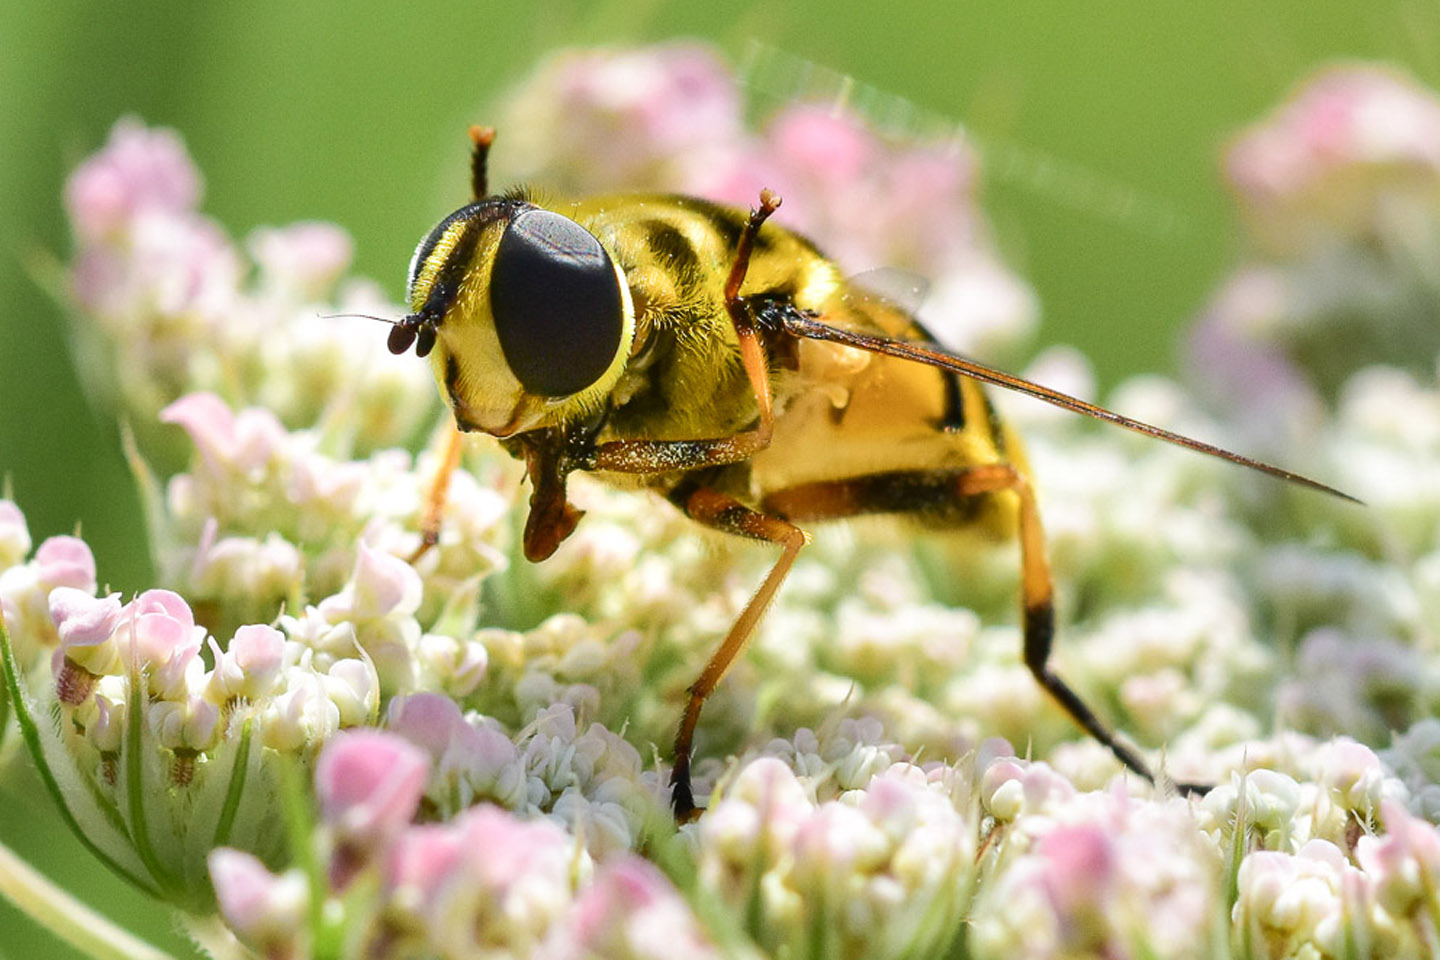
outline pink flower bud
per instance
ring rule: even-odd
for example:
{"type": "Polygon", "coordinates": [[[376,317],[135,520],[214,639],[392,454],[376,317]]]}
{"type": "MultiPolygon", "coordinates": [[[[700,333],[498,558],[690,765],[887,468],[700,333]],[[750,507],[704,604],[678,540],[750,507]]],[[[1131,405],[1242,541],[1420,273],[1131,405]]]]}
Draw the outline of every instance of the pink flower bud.
{"type": "Polygon", "coordinates": [[[191,610],[184,599],[171,590],[147,590],[123,609],[113,633],[122,654],[130,658],[134,666],[146,673],[150,693],[163,699],[184,700],[201,681],[203,666],[198,656],[205,634],[204,629],[196,626],[191,610]]]}
{"type": "Polygon", "coordinates": [[[221,913],[230,927],[245,941],[258,949],[268,958],[284,958],[302,955],[298,945],[305,931],[309,894],[303,875],[296,869],[279,876],[270,873],[258,859],[250,854],[227,848],[216,848],[208,857],[209,872],[221,913]]]}
{"type": "Polygon", "coordinates": [[[1024,797],[1024,768],[1020,761],[1002,757],[989,764],[980,778],[980,794],[983,805],[987,811],[1001,821],[1012,821],[1022,813],[1024,797]]]}
{"type": "Polygon", "coordinates": [[[895,843],[902,842],[906,833],[913,827],[920,814],[919,805],[927,792],[924,788],[925,774],[920,768],[908,763],[899,763],[872,779],[859,802],[859,809],[895,843]]]}
{"type": "Polygon", "coordinates": [[[162,616],[178,621],[187,628],[195,627],[193,613],[185,599],[173,591],[161,589],[151,589],[142,593],[126,607],[127,618],[155,615],[162,616]]]}
{"type": "Polygon", "coordinates": [[[609,862],[597,877],[595,883],[580,896],[567,918],[567,923],[550,938],[542,955],[548,960],[567,960],[601,956],[634,960],[666,960],[671,957],[704,958],[719,955],[703,933],[691,909],[660,871],[640,857],[625,855],[609,862]]]}
{"type": "Polygon", "coordinates": [[[345,231],[332,224],[320,222],[302,222],[279,228],[259,228],[251,235],[247,245],[261,272],[261,281],[265,288],[294,299],[305,300],[322,297],[350,264],[354,245],[345,231]]]}
{"type": "Polygon", "coordinates": [[[24,516],[16,504],[9,500],[0,499],[0,569],[20,563],[29,552],[32,544],[24,516]]]}
{"type": "Polygon", "coordinates": [[[425,754],[402,737],[374,729],[358,729],[339,733],[322,750],[315,770],[316,790],[320,803],[322,820],[338,834],[343,842],[368,849],[378,846],[406,826],[415,814],[428,777],[429,763],[425,754]]]}
{"type": "Polygon", "coordinates": [[[163,409],[160,414],[161,421],[181,426],[189,435],[208,470],[219,475],[235,470],[245,475],[261,468],[283,444],[288,434],[273,413],[262,408],[248,408],[236,414],[215,394],[201,392],[186,395],[163,409]]]}
{"type": "Polygon", "coordinates": [[[180,213],[195,208],[201,193],[200,177],[179,136],[172,130],[147,128],[137,120],[126,117],[115,123],[105,148],[82,164],[69,178],[65,191],[66,206],[77,235],[84,241],[102,240],[127,227],[140,214],[153,212],[180,213]]]}
{"type": "Polygon", "coordinates": [[[117,753],[120,749],[125,732],[128,710],[126,702],[112,702],[109,698],[97,694],[95,701],[97,712],[96,718],[87,729],[87,734],[96,748],[102,752],[117,753]]]}
{"type": "Polygon", "coordinates": [[[452,825],[414,825],[399,835],[387,850],[384,869],[385,884],[395,905],[408,912],[419,913],[434,896],[442,885],[453,876],[464,855],[462,833],[452,825]]]}
{"type": "Polygon", "coordinates": [[[116,646],[110,639],[122,612],[118,594],[96,599],[88,592],[72,587],[57,587],[49,595],[49,612],[61,641],[51,661],[56,680],[56,694],[61,703],[74,706],[84,702],[90,695],[99,676],[119,672],[120,662],[116,646]]]}
{"type": "Polygon", "coordinates": [[[443,827],[411,827],[398,837],[387,853],[386,882],[398,902],[393,905],[413,915],[422,923],[429,952],[439,956],[467,957],[496,954],[533,957],[539,944],[573,902],[573,885],[587,878],[585,859],[577,857],[574,839],[548,820],[523,821],[495,807],[482,805],[470,808],[443,827]]]}
{"type": "Polygon", "coordinates": [[[97,588],[95,564],[92,552],[86,543],[78,538],[67,536],[55,536],[47,539],[36,552],[40,583],[51,587],[68,586],[93,594],[97,588]]]}
{"type": "Polygon", "coordinates": [[[1320,751],[1319,781],[1333,791],[1337,801],[1346,809],[1355,811],[1369,815],[1379,803],[1385,777],[1385,772],[1377,755],[1369,748],[1351,739],[1341,737],[1322,747],[1320,751]]]}
{"type": "Polygon", "coordinates": [[[387,727],[412,743],[426,750],[435,763],[439,763],[457,736],[464,730],[472,729],[465,721],[458,705],[448,697],[431,693],[417,693],[406,696],[397,697],[390,701],[387,718],[387,727]]]}
{"type": "Polygon", "coordinates": [[[258,676],[271,676],[278,670],[282,662],[284,649],[284,639],[280,631],[268,625],[254,624],[238,628],[226,652],[245,673],[253,679],[258,676]]]}
{"type": "Polygon", "coordinates": [[[195,554],[191,575],[193,588],[205,595],[240,595],[258,598],[284,598],[300,588],[304,578],[304,559],[299,549],[273,531],[262,540],[238,536],[213,539],[210,535],[215,525],[212,519],[206,526],[206,537],[202,539],[195,554]]]}
{"type": "Polygon", "coordinates": [[[436,634],[425,634],[421,639],[418,654],[419,659],[438,681],[445,692],[458,697],[465,697],[475,690],[486,675],[489,663],[488,651],[484,644],[475,640],[463,642],[447,636],[436,634]]]}
{"type": "Polygon", "coordinates": [[[342,726],[357,726],[372,720],[378,705],[380,694],[379,680],[374,668],[369,662],[356,658],[344,658],[334,662],[321,678],[326,694],[339,711],[339,721],[342,726]]]}
{"type": "Polygon", "coordinates": [[[90,593],[74,587],[59,587],[51,591],[49,598],[50,615],[56,627],[61,643],[60,650],[68,656],[73,648],[94,646],[108,641],[123,610],[117,593],[103,598],[96,598],[90,593]]]}
{"type": "Polygon", "coordinates": [[[794,879],[800,890],[819,899],[842,898],[844,884],[857,874],[863,874],[881,867],[888,852],[886,839],[865,814],[851,806],[829,801],[822,805],[800,824],[790,846],[794,862],[794,879]]]}
{"type": "Polygon", "coordinates": [[[219,735],[219,707],[197,697],[184,701],[158,701],[150,705],[145,718],[160,745],[171,750],[201,751],[214,747],[219,735]]]}
{"type": "Polygon", "coordinates": [[[422,585],[419,575],[411,565],[401,558],[380,550],[373,549],[363,542],[359,546],[359,551],[352,580],[346,589],[350,602],[349,616],[355,620],[378,619],[393,613],[409,615],[419,608],[422,591],[422,585]]]}
{"type": "Polygon", "coordinates": [[[209,680],[210,694],[218,703],[241,697],[255,699],[271,694],[278,680],[284,657],[284,638],[280,631],[267,625],[253,624],[238,628],[224,653],[213,647],[215,667],[209,680]]]}
{"type": "MultiPolygon", "coordinates": [[[[501,732],[488,727],[477,727],[466,721],[457,705],[449,698],[436,694],[418,693],[391,700],[387,723],[389,728],[429,752],[440,778],[465,784],[470,792],[461,796],[482,797],[504,806],[512,806],[523,801],[525,783],[524,766],[518,762],[518,752],[513,742],[501,732]]],[[[437,787],[437,792],[443,794],[454,789],[453,783],[437,787]]]]}
{"type": "Polygon", "coordinates": [[[1363,836],[1356,844],[1355,857],[1368,876],[1378,902],[1396,916],[1405,916],[1428,900],[1432,911],[1435,892],[1440,885],[1440,828],[1414,816],[1401,804],[1391,799],[1381,802],[1382,821],[1386,832],[1383,836],[1363,836]]]}
{"type": "Polygon", "coordinates": [[[1118,866],[1118,857],[1113,841],[1103,828],[1093,825],[1057,827],[1039,841],[1037,852],[1045,863],[1042,873],[1045,890],[1062,927],[1071,942],[1090,943],[1103,936],[1103,930],[1088,929],[1101,925],[1099,914],[1115,882],[1118,866]]]}
{"type": "Polygon", "coordinates": [[[777,757],[761,757],[751,762],[739,771],[725,796],[700,820],[699,829],[705,843],[714,845],[728,856],[743,861],[768,845],[788,846],[801,826],[813,813],[815,805],[794,771],[777,757]]]}
{"type": "Polygon", "coordinates": [[[1286,255],[1311,249],[1332,249],[1337,238],[1372,243],[1375,231],[1394,230],[1396,202],[1411,206],[1424,218],[1434,217],[1435,184],[1440,175],[1440,101],[1433,92],[1400,71],[1376,66],[1344,65],[1318,72],[1284,105],[1236,139],[1226,159],[1226,174],[1257,237],[1270,253],[1286,255]]]}
{"type": "Polygon", "coordinates": [[[465,871],[484,888],[503,892],[512,888],[523,890],[529,880],[552,881],[569,876],[575,861],[574,840],[549,820],[522,820],[507,812],[491,805],[480,805],[471,808],[451,823],[461,831],[466,860],[465,871]]]}

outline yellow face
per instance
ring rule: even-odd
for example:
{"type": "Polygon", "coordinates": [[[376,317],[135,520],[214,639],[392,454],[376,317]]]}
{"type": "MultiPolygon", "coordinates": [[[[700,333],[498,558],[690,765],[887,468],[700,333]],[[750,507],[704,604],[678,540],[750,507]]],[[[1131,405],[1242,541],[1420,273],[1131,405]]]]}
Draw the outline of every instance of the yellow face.
{"type": "Polygon", "coordinates": [[[621,376],[634,334],[634,309],[624,275],[600,241],[574,220],[508,194],[468,205],[445,219],[420,243],[411,264],[409,286],[412,313],[396,328],[409,330],[422,355],[430,353],[434,372],[463,430],[477,430],[503,438],[569,421],[595,408],[621,376]]]}

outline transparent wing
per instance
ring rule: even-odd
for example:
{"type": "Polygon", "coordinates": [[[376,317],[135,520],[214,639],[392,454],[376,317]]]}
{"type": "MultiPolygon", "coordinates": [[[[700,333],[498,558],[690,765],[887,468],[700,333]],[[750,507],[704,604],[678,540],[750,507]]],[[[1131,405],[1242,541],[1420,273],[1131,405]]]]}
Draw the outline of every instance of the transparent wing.
{"type": "Polygon", "coordinates": [[[989,384],[1011,390],[1066,409],[1204,454],[1216,457],[1274,477],[1355,503],[1362,503],[1357,498],[1325,484],[1294,472],[1128,417],[1022,378],[944,351],[932,345],[881,337],[835,327],[796,311],[783,317],[783,329],[793,336],[831,342],[879,354],[910,360],[953,372],[989,384]]]}

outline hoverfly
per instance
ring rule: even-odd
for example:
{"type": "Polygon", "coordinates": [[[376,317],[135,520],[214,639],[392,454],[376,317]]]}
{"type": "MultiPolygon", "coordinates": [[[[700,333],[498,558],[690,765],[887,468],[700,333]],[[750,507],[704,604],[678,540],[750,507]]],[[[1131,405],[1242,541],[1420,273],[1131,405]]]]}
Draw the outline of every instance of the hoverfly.
{"type": "MultiPolygon", "coordinates": [[[[521,190],[492,196],[487,187],[487,156],[494,130],[471,127],[473,201],[443,219],[418,246],[408,271],[409,314],[391,327],[389,350],[428,356],[460,431],[488,432],[526,465],[532,489],[522,546],[528,561],[543,561],[572,532],[581,515],[566,499],[566,476],[577,469],[614,484],[652,489],[700,525],[780,547],[780,556],[690,689],[674,742],[672,806],[682,820],[697,813],[689,775],[693,740],[703,705],[744,647],[808,538],[797,524],[875,514],[903,514],[931,528],[975,528],[1020,541],[1023,661],[1037,681],[1079,725],[1136,774],[1156,782],[1146,759],[1116,736],[1048,664],[1054,628],[1051,578],[1040,517],[1017,437],[998,417],[981,384],[992,384],[1336,496],[1355,499],[1309,478],[1135,420],[941,350],[908,312],[883,301],[854,296],[836,267],[806,238],[767,222],[781,198],[762,190],[758,207],[748,212],[681,195],[615,195],[545,207],[521,190]]],[[[442,478],[426,518],[428,542],[437,534],[442,478]]],[[[443,479],[458,460],[459,433],[453,433],[443,479]]]]}

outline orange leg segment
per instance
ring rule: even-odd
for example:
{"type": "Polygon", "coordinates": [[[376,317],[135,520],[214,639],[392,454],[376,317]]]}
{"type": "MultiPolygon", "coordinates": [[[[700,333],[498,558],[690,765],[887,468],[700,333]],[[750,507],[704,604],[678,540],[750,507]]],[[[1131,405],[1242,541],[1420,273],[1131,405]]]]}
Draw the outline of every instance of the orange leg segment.
{"type": "Polygon", "coordinates": [[[676,735],[671,783],[673,807],[678,821],[687,821],[698,815],[690,780],[690,763],[694,736],[702,707],[749,641],[759,620],[771,603],[807,539],[802,530],[786,521],[746,507],[730,496],[703,487],[674,498],[689,517],[713,529],[781,545],[782,553],[688,692],[688,702],[676,735]]]}
{"type": "Polygon", "coordinates": [[[452,476],[459,465],[462,451],[463,435],[451,421],[448,427],[448,431],[441,447],[441,456],[427,493],[421,519],[420,530],[422,537],[421,545],[407,558],[412,565],[438,544],[445,505],[452,476]]]}

